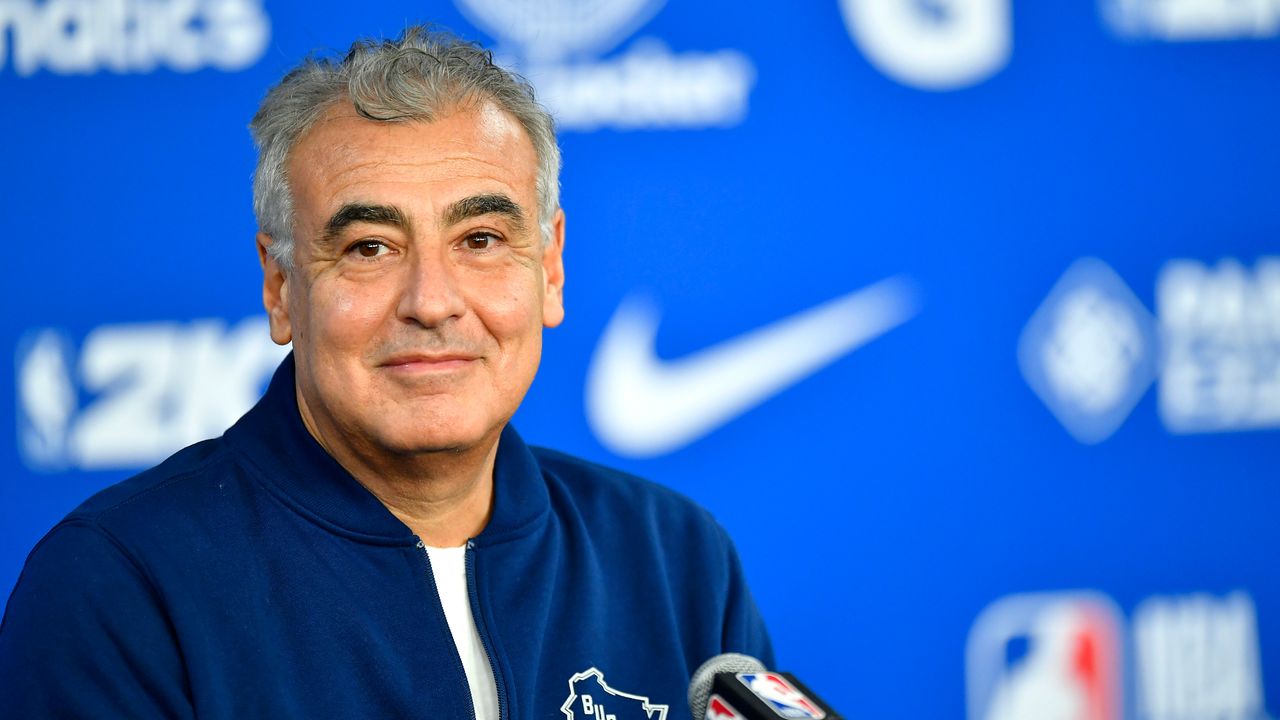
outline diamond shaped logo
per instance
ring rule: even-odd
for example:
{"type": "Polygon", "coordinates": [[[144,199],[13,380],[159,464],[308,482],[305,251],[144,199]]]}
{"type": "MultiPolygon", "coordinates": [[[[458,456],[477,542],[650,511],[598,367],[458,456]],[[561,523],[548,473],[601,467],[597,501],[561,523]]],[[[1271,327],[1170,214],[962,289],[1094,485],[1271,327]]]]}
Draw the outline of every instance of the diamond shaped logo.
{"type": "Polygon", "coordinates": [[[1025,327],[1020,340],[1018,354],[1020,369],[1028,384],[1060,422],[1080,443],[1095,444],[1114,434],[1156,378],[1158,370],[1157,326],[1154,318],[1111,267],[1096,258],[1084,258],[1073,264],[1062,276],[1025,327]]]}

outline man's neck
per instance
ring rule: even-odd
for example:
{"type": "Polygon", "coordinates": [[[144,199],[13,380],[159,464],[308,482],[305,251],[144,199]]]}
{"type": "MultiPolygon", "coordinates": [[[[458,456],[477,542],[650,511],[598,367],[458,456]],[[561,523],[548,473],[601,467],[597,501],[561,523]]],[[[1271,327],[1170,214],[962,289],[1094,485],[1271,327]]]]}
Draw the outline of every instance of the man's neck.
{"type": "Polygon", "coordinates": [[[365,451],[352,446],[336,428],[322,430],[300,402],[301,415],[305,428],[331,456],[427,545],[434,547],[457,547],[479,534],[488,523],[492,508],[494,483],[493,478],[500,428],[483,441],[470,448],[395,455],[365,451]]]}
{"type": "MultiPolygon", "coordinates": [[[[491,514],[493,491],[493,471],[497,445],[495,441],[479,466],[474,463],[450,462],[451,467],[440,467],[444,463],[421,462],[418,473],[413,474],[376,472],[352,472],[353,476],[387,507],[389,511],[411,529],[426,545],[436,547],[456,547],[464,544],[483,530],[491,514]]],[[[455,456],[446,460],[461,461],[460,457],[455,456]]]]}

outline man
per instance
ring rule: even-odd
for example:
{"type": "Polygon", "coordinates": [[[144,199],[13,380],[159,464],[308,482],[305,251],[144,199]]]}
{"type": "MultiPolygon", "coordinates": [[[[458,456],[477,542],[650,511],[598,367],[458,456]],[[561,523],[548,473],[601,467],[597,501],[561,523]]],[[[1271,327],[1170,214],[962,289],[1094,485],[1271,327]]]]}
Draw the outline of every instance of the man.
{"type": "Polygon", "coordinates": [[[697,664],[720,652],[739,651],[771,659],[769,643],[729,540],[704,510],[661,488],[555,452],[527,447],[508,423],[536,374],[543,329],[562,320],[564,217],[558,206],[558,155],[551,120],[525,83],[493,65],[489,54],[469,44],[414,28],[395,41],[356,44],[342,62],[307,61],[269,92],[251,126],[260,151],[254,190],[266,306],[274,341],[294,345],[262,400],[222,437],[189,447],[155,468],[96,495],[62,521],[34,548],[0,625],[0,691],[9,718],[646,718],[681,717],[687,680],[697,664]]]}

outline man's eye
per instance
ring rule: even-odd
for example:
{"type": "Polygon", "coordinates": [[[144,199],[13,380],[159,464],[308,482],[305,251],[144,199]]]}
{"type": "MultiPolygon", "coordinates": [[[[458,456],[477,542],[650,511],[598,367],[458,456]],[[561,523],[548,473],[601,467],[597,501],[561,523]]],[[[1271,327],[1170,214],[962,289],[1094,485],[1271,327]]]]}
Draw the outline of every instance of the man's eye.
{"type": "Polygon", "coordinates": [[[464,241],[464,245],[466,249],[480,251],[492,249],[498,243],[499,239],[494,235],[487,233],[479,233],[468,236],[464,241]]]}
{"type": "Polygon", "coordinates": [[[353,252],[363,258],[373,258],[384,254],[389,250],[383,242],[376,240],[366,240],[355,243],[348,252],[353,252]]]}

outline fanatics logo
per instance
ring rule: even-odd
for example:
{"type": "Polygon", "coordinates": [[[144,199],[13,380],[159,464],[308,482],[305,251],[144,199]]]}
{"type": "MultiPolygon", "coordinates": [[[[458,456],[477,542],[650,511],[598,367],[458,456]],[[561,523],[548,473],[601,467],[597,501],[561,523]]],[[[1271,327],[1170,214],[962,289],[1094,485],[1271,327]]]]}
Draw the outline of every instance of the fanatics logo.
{"type": "Polygon", "coordinates": [[[668,705],[650,703],[649,698],[615,690],[605,683],[603,673],[594,667],[569,677],[570,694],[561,708],[567,720],[665,720],[668,710],[668,705]]]}

